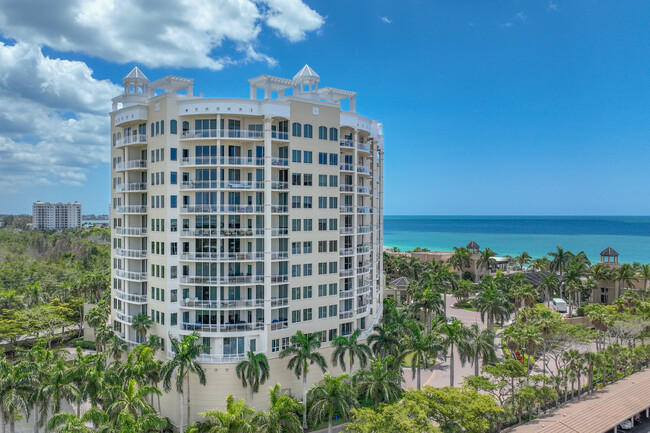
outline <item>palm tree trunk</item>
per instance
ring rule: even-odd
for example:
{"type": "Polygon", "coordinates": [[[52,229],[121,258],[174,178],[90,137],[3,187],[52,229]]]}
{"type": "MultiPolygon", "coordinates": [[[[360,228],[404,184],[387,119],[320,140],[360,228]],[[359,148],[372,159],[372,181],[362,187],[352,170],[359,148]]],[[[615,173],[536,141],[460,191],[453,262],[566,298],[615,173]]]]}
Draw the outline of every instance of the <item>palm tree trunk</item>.
{"type": "Polygon", "coordinates": [[[454,387],[454,346],[453,342],[451,346],[450,367],[450,387],[454,387]]]}
{"type": "Polygon", "coordinates": [[[417,371],[417,390],[420,390],[421,388],[421,368],[418,362],[417,371]]]}
{"type": "Polygon", "coordinates": [[[39,425],[38,427],[39,421],[39,414],[40,416],[39,409],[39,404],[36,402],[35,401],[34,408],[34,433],[39,433],[39,425]]]}
{"type": "Polygon", "coordinates": [[[187,419],[188,425],[190,422],[191,413],[190,408],[190,400],[191,396],[190,391],[190,378],[188,373],[187,375],[187,395],[188,393],[187,402],[187,419]]]}
{"type": "Polygon", "coordinates": [[[253,407],[254,391],[253,386],[250,386],[250,405],[251,409],[253,407]]]}
{"type": "Polygon", "coordinates": [[[184,396],[183,391],[179,392],[179,397],[180,417],[179,430],[180,432],[184,432],[184,396]]]}
{"type": "Polygon", "coordinates": [[[0,405],[0,427],[1,433],[6,433],[6,425],[4,413],[4,410],[1,404],[0,405]]]}
{"type": "Polygon", "coordinates": [[[302,377],[303,385],[303,402],[304,406],[303,411],[303,429],[307,429],[307,378],[305,370],[305,368],[303,368],[303,373],[302,377]]]}
{"type": "Polygon", "coordinates": [[[479,358],[478,351],[475,355],[474,363],[475,365],[475,376],[479,376],[479,358]]]}
{"type": "Polygon", "coordinates": [[[494,332],[494,321],[491,315],[491,314],[488,313],[487,318],[487,323],[488,329],[492,332],[494,332]]]}
{"type": "Polygon", "coordinates": [[[12,413],[10,416],[9,423],[9,425],[10,433],[15,433],[15,417],[12,413]]]}
{"type": "Polygon", "coordinates": [[[330,414],[328,418],[328,433],[332,433],[332,415],[330,414]]]}

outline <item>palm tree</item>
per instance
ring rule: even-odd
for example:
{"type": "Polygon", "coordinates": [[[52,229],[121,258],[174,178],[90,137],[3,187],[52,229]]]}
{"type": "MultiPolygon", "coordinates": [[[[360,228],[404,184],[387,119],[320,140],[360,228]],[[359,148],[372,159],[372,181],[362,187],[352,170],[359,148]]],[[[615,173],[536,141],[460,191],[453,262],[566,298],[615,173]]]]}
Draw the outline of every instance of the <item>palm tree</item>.
{"type": "Polygon", "coordinates": [[[502,322],[508,319],[510,315],[510,303],[507,297],[499,288],[493,278],[487,277],[480,282],[479,287],[479,295],[472,300],[472,305],[480,312],[481,320],[485,323],[487,317],[487,326],[490,331],[494,333],[494,322],[497,320],[502,322]]]}
{"type": "Polygon", "coordinates": [[[463,247],[453,247],[454,252],[452,256],[448,259],[448,263],[458,270],[458,274],[459,280],[462,279],[462,273],[463,269],[471,267],[471,255],[468,249],[463,247]]]}
{"type": "Polygon", "coordinates": [[[408,268],[411,270],[413,279],[416,281],[418,281],[421,274],[425,267],[423,263],[423,262],[416,258],[412,257],[410,257],[408,261],[408,268]]]}
{"type": "Polygon", "coordinates": [[[480,330],[479,325],[475,323],[466,328],[466,332],[463,346],[465,350],[459,351],[462,363],[468,362],[475,367],[475,375],[478,376],[480,369],[480,359],[484,365],[496,361],[496,354],[494,344],[494,333],[487,329],[480,330]]]}
{"type": "Polygon", "coordinates": [[[484,269],[489,272],[489,268],[496,265],[496,260],[493,258],[498,254],[489,248],[485,248],[484,250],[479,253],[479,257],[476,262],[477,269],[484,269]]]}
{"type": "Polygon", "coordinates": [[[416,292],[412,296],[413,300],[409,307],[414,310],[424,312],[426,328],[431,329],[432,315],[445,316],[445,303],[441,294],[443,290],[441,276],[439,273],[428,273],[426,278],[421,281],[416,292]]]}
{"type": "Polygon", "coordinates": [[[280,358],[284,358],[290,356],[291,358],[287,366],[288,369],[293,370],[297,378],[302,377],[303,385],[303,402],[304,406],[303,415],[303,427],[307,429],[307,375],[309,371],[309,365],[315,365],[325,372],[327,364],[325,359],[317,350],[321,345],[321,332],[307,335],[298,330],[295,335],[291,337],[291,345],[284,349],[280,354],[280,358]]]}
{"type": "Polygon", "coordinates": [[[409,334],[403,339],[403,355],[411,355],[411,366],[413,377],[417,376],[417,389],[421,390],[421,368],[427,368],[435,363],[438,353],[444,349],[437,335],[424,333],[419,327],[414,326],[409,334]]]}
{"type": "Polygon", "coordinates": [[[10,433],[15,433],[15,419],[21,412],[28,415],[30,408],[28,396],[33,391],[35,384],[30,375],[30,371],[22,364],[13,365],[9,363],[4,359],[0,359],[0,426],[5,433],[5,417],[8,416],[10,433]]]}
{"type": "Polygon", "coordinates": [[[552,273],[553,274],[546,275],[542,274],[543,280],[539,287],[539,289],[544,291],[545,295],[546,305],[549,306],[551,298],[553,297],[559,288],[560,283],[558,278],[556,274],[552,273]]]}
{"type": "Polygon", "coordinates": [[[148,329],[154,324],[150,317],[147,314],[141,313],[134,316],[133,319],[132,328],[136,331],[137,335],[137,342],[140,343],[144,342],[145,337],[148,329]]]}
{"type": "Polygon", "coordinates": [[[373,328],[374,333],[368,338],[367,343],[371,346],[372,350],[375,355],[384,357],[390,355],[397,355],[399,348],[399,340],[396,336],[396,333],[392,330],[387,330],[386,326],[376,325],[373,328]]]}
{"type": "Polygon", "coordinates": [[[385,403],[392,403],[400,398],[402,391],[401,384],[404,380],[403,376],[392,368],[392,360],[390,358],[375,358],[371,363],[369,370],[361,370],[356,373],[353,381],[359,394],[372,401],[376,404],[385,403]]]}
{"type": "Polygon", "coordinates": [[[161,350],[162,346],[160,338],[156,335],[150,335],[144,344],[149,347],[151,348],[153,354],[155,354],[157,350],[161,350]]]}
{"type": "Polygon", "coordinates": [[[71,403],[77,401],[77,396],[79,392],[73,381],[74,377],[74,373],[68,368],[68,364],[63,360],[58,360],[51,368],[45,385],[42,390],[43,400],[43,410],[51,408],[54,413],[61,412],[61,401],[65,400],[71,403]]]}
{"type": "Polygon", "coordinates": [[[269,396],[270,406],[268,412],[259,412],[255,415],[254,422],[257,431],[263,433],[299,433],[303,432],[300,419],[297,414],[303,411],[302,404],[290,397],[281,394],[281,388],[279,382],[269,390],[269,396]]]}
{"type": "Polygon", "coordinates": [[[442,339],[441,343],[445,352],[445,356],[449,351],[450,359],[450,386],[454,387],[454,347],[457,347],[461,353],[468,353],[468,351],[465,347],[465,338],[467,333],[467,329],[462,322],[458,320],[455,320],[450,323],[445,323],[440,326],[440,330],[442,335],[442,339]]]}
{"type": "Polygon", "coordinates": [[[617,269],[615,279],[621,284],[623,289],[627,288],[635,290],[635,283],[638,282],[637,271],[631,264],[624,263],[617,269]]]}
{"type": "Polygon", "coordinates": [[[643,279],[644,281],[644,285],[642,290],[640,294],[641,296],[641,300],[644,301],[648,290],[648,284],[650,280],[650,264],[644,264],[639,267],[639,278],[643,279]]]}
{"type": "Polygon", "coordinates": [[[359,359],[360,368],[365,368],[368,360],[372,355],[370,347],[365,344],[358,341],[361,331],[357,328],[350,336],[339,336],[335,338],[332,344],[335,349],[332,355],[331,359],[334,366],[340,363],[343,370],[346,370],[345,356],[347,351],[349,363],[350,375],[352,375],[353,366],[355,359],[355,357],[359,359]]]}
{"type": "Polygon", "coordinates": [[[183,340],[178,340],[170,335],[170,342],[174,358],[166,363],[163,367],[161,374],[163,378],[163,387],[168,392],[171,390],[173,377],[175,373],[175,388],[179,395],[180,413],[180,423],[179,427],[180,431],[184,431],[184,417],[183,413],[184,395],[184,380],[188,381],[186,387],[187,393],[187,419],[190,420],[190,385],[189,374],[193,373],[197,375],[201,385],[206,385],[206,378],[204,369],[195,359],[201,354],[203,347],[196,344],[200,337],[197,332],[184,336],[183,340]]]}
{"type": "Polygon", "coordinates": [[[529,268],[531,268],[538,271],[546,271],[550,269],[550,262],[548,258],[546,257],[541,257],[532,260],[529,268]]]}
{"type": "Polygon", "coordinates": [[[519,255],[514,258],[515,261],[521,270],[523,270],[524,266],[528,265],[529,264],[531,260],[531,256],[525,251],[519,255]]]}
{"type": "Polygon", "coordinates": [[[146,397],[151,394],[161,396],[162,394],[159,389],[151,385],[143,385],[139,386],[135,379],[129,379],[126,386],[116,386],[107,391],[111,396],[112,403],[106,410],[109,415],[116,418],[121,413],[125,412],[131,415],[136,419],[140,416],[145,414],[154,412],[153,407],[147,402],[146,397]]]}
{"type": "Polygon", "coordinates": [[[242,386],[245,388],[249,387],[250,391],[250,406],[254,405],[253,404],[254,393],[258,392],[260,386],[268,379],[270,371],[267,356],[263,353],[256,354],[252,351],[247,352],[247,359],[240,361],[236,367],[236,375],[242,382],[242,386]]]}
{"type": "Polygon", "coordinates": [[[208,421],[205,423],[198,423],[187,428],[187,433],[251,433],[255,431],[253,421],[254,410],[246,405],[244,399],[236,400],[233,395],[228,395],[226,401],[226,407],[225,411],[215,410],[208,411],[200,414],[208,421]]]}
{"type": "Polygon", "coordinates": [[[559,279],[562,280],[563,278],[563,272],[566,264],[572,255],[569,251],[565,251],[564,249],[559,246],[556,246],[556,251],[547,253],[551,257],[550,266],[551,271],[559,273],[559,279]]]}
{"type": "Polygon", "coordinates": [[[113,333],[108,341],[107,349],[111,354],[114,360],[118,360],[121,359],[122,353],[127,350],[128,346],[120,337],[113,333]]]}
{"type": "Polygon", "coordinates": [[[326,418],[328,419],[328,433],[332,433],[332,420],[335,413],[338,413],[342,418],[347,418],[351,410],[355,407],[357,403],[354,390],[346,380],[349,376],[346,374],[336,377],[332,377],[329,373],[325,373],[322,381],[315,385],[309,390],[308,397],[310,404],[310,416],[318,422],[326,418]]]}

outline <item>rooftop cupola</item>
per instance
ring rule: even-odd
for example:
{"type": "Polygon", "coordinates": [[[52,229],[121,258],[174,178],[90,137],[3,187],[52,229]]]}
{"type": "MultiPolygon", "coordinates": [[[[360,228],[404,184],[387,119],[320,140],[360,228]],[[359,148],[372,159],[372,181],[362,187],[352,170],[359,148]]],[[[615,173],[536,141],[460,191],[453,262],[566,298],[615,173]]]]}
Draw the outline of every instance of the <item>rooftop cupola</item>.
{"type": "Polygon", "coordinates": [[[124,88],[124,96],[149,96],[149,79],[144,75],[140,69],[136,66],[127,76],[123,78],[124,88]]]}
{"type": "Polygon", "coordinates": [[[468,249],[471,254],[477,254],[480,252],[480,248],[478,244],[473,240],[466,246],[467,251],[468,249]]]}
{"type": "Polygon", "coordinates": [[[294,95],[314,94],[318,89],[318,84],[320,81],[320,76],[307,64],[293,77],[293,81],[298,85],[294,88],[294,95]]]}
{"type": "Polygon", "coordinates": [[[603,250],[600,254],[600,262],[603,263],[618,263],[619,255],[612,247],[609,246],[603,250]]]}

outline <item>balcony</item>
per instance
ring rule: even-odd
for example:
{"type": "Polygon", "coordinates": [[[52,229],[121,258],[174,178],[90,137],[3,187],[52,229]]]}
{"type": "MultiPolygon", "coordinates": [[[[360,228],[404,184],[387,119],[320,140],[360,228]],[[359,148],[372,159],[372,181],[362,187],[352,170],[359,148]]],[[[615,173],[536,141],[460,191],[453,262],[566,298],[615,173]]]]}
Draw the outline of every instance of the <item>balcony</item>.
{"type": "Polygon", "coordinates": [[[179,166],[200,166],[207,165],[211,166],[215,165],[226,166],[250,166],[259,167],[264,165],[264,158],[240,157],[218,157],[204,156],[202,157],[192,157],[182,158],[179,166]]]}
{"type": "Polygon", "coordinates": [[[241,285],[245,284],[249,285],[256,284],[263,284],[264,277],[261,275],[247,275],[225,276],[211,276],[189,275],[185,275],[181,277],[180,283],[185,284],[224,284],[241,285]]]}
{"type": "Polygon", "coordinates": [[[263,140],[263,131],[244,130],[236,129],[207,129],[205,130],[186,130],[182,132],[180,138],[181,140],[196,139],[206,139],[225,138],[242,139],[263,140]]]}
{"type": "Polygon", "coordinates": [[[354,146],[355,141],[348,139],[343,139],[341,140],[340,141],[340,146],[342,147],[346,147],[353,148],[354,146]]]}
{"type": "Polygon", "coordinates": [[[354,186],[349,184],[341,184],[340,187],[340,191],[343,192],[350,192],[350,193],[354,192],[354,186]]]}
{"type": "Polygon", "coordinates": [[[138,295],[129,293],[115,289],[115,296],[116,298],[129,303],[142,304],[147,302],[147,296],[144,294],[140,294],[138,295]]]}
{"type": "Polygon", "coordinates": [[[263,308],[264,304],[264,299],[230,300],[209,300],[185,299],[180,301],[181,308],[202,309],[225,309],[229,308],[240,309],[263,308]]]}
{"type": "Polygon", "coordinates": [[[357,213],[363,214],[367,214],[371,213],[372,209],[369,207],[362,206],[358,206],[357,209],[357,213]]]}
{"type": "Polygon", "coordinates": [[[371,229],[371,227],[366,225],[364,226],[358,226],[357,229],[357,233],[359,234],[363,234],[370,233],[371,229]]]}
{"type": "Polygon", "coordinates": [[[121,214],[146,214],[147,210],[147,206],[145,205],[127,205],[125,206],[120,206],[116,208],[116,213],[121,214]]]}
{"type": "Polygon", "coordinates": [[[121,236],[130,236],[139,237],[147,235],[147,229],[139,227],[117,227],[113,229],[116,235],[121,236]]]}
{"type": "Polygon", "coordinates": [[[182,190],[216,190],[220,189],[231,190],[264,190],[264,182],[236,181],[182,181],[180,188],[182,190]]]}
{"type": "Polygon", "coordinates": [[[277,237],[285,237],[289,235],[289,231],[288,228],[272,228],[271,235],[277,237]]]}
{"type": "Polygon", "coordinates": [[[357,253],[360,254],[364,254],[370,252],[371,248],[371,245],[369,244],[364,244],[357,247],[357,253]]]}
{"type": "Polygon", "coordinates": [[[264,252],[189,252],[187,253],[183,253],[179,256],[181,261],[251,261],[264,260],[264,252]]]}
{"type": "Polygon", "coordinates": [[[131,182],[129,183],[123,184],[119,184],[115,186],[115,191],[118,192],[126,192],[143,191],[147,189],[147,183],[145,182],[131,182]]]}
{"type": "Polygon", "coordinates": [[[271,330],[274,331],[286,329],[288,328],[288,320],[286,319],[279,320],[275,319],[276,320],[273,320],[270,326],[271,326],[271,330]]]}
{"type": "Polygon", "coordinates": [[[340,234],[346,235],[353,234],[354,232],[354,227],[341,227],[340,230],[340,234]]]}
{"type": "Polygon", "coordinates": [[[147,138],[146,134],[134,134],[130,136],[125,136],[125,137],[116,141],[115,147],[118,148],[131,144],[140,144],[145,143],[147,142],[147,138]]]}
{"type": "Polygon", "coordinates": [[[219,237],[217,236],[226,237],[259,237],[264,236],[264,229],[260,228],[252,228],[244,229],[240,228],[224,229],[196,228],[189,229],[182,229],[180,236],[183,237],[219,237]]]}
{"type": "Polygon", "coordinates": [[[122,322],[129,324],[133,324],[133,316],[119,311],[115,311],[114,310],[116,319],[122,322]]]}
{"type": "Polygon", "coordinates": [[[284,167],[289,165],[289,161],[288,158],[273,157],[272,160],[272,166],[284,167]]]}
{"type": "Polygon", "coordinates": [[[285,283],[289,281],[289,279],[288,275],[272,275],[271,278],[271,283],[274,284],[278,284],[285,283]]]}
{"type": "Polygon", "coordinates": [[[288,190],[289,186],[288,182],[278,181],[272,181],[272,190],[288,190]]]}
{"type": "Polygon", "coordinates": [[[339,315],[340,320],[343,320],[352,318],[354,314],[354,311],[344,311],[346,312],[341,312],[339,315]]]}
{"type": "Polygon", "coordinates": [[[289,213],[289,207],[286,205],[279,205],[275,204],[271,206],[271,212],[275,214],[289,213]]]}
{"type": "Polygon", "coordinates": [[[357,188],[357,192],[360,194],[372,194],[372,190],[370,188],[362,186],[360,186],[357,188]]]}
{"type": "Polygon", "coordinates": [[[357,144],[357,148],[362,151],[366,152],[370,152],[370,147],[369,145],[364,143],[358,142],[357,144]]]}
{"type": "Polygon", "coordinates": [[[218,332],[243,332],[264,330],[264,323],[248,323],[226,324],[207,324],[184,322],[180,323],[182,331],[193,331],[217,333],[218,332]]]}
{"type": "Polygon", "coordinates": [[[271,307],[274,308],[283,307],[288,306],[289,301],[288,297],[281,297],[283,298],[277,297],[279,298],[272,298],[271,303],[271,307]]]}
{"type": "Polygon", "coordinates": [[[367,263],[357,268],[357,273],[359,274],[363,274],[367,273],[371,270],[372,264],[373,263],[367,263]]]}
{"type": "Polygon", "coordinates": [[[367,313],[369,310],[369,305],[366,305],[358,307],[356,311],[357,315],[361,315],[367,313]]]}
{"type": "Polygon", "coordinates": [[[145,169],[147,166],[147,161],[145,160],[128,160],[130,161],[126,161],[116,164],[115,169],[117,171],[131,170],[138,169],[145,169]]]}
{"type": "Polygon", "coordinates": [[[271,134],[272,139],[279,140],[289,140],[289,136],[288,132],[284,132],[272,131],[271,134]]]}
{"type": "Polygon", "coordinates": [[[287,252],[289,251],[275,251],[271,253],[271,260],[288,260],[289,253],[287,252]]]}
{"type": "Polygon", "coordinates": [[[348,248],[341,248],[339,251],[341,256],[350,256],[354,254],[354,249],[350,247],[348,248]]]}
{"type": "Polygon", "coordinates": [[[363,166],[359,165],[358,164],[356,172],[360,174],[371,175],[372,172],[371,172],[370,168],[363,166]]]}
{"type": "Polygon", "coordinates": [[[340,212],[343,213],[353,213],[354,211],[354,207],[352,206],[341,206],[340,208],[340,212]]]}
{"type": "Polygon", "coordinates": [[[145,250],[127,249],[121,248],[117,248],[116,251],[116,255],[119,257],[138,259],[143,259],[147,257],[147,251],[145,250]]]}
{"type": "Polygon", "coordinates": [[[354,297],[354,290],[341,290],[343,291],[339,291],[339,298],[342,299],[348,299],[354,297]]]}
{"type": "Polygon", "coordinates": [[[360,296],[368,293],[371,291],[372,285],[370,281],[364,281],[362,284],[357,287],[357,295],[360,296]]]}
{"type": "Polygon", "coordinates": [[[116,277],[133,281],[146,281],[147,279],[147,273],[145,272],[138,272],[121,270],[117,269],[115,272],[116,277]]]}
{"type": "Polygon", "coordinates": [[[340,166],[340,170],[343,171],[349,171],[353,172],[355,171],[355,167],[354,164],[341,164],[340,166]]]}
{"type": "Polygon", "coordinates": [[[206,205],[195,205],[183,206],[181,209],[181,213],[231,213],[237,214],[258,213],[264,213],[264,205],[221,205],[221,206],[205,204],[206,205]]]}
{"type": "Polygon", "coordinates": [[[344,269],[340,270],[340,277],[348,277],[354,275],[355,271],[354,268],[350,268],[348,269],[344,269]]]}

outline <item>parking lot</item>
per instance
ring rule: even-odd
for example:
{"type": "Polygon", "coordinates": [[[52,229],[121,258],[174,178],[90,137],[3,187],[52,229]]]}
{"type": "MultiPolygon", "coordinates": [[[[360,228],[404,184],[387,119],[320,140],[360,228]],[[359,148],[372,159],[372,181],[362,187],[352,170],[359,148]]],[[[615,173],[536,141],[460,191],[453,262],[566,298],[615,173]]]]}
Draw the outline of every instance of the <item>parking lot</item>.
{"type": "MultiPolygon", "coordinates": [[[[616,429],[617,433],[650,433],[650,419],[646,416],[646,412],[642,412],[637,420],[635,420],[634,425],[631,429],[626,429],[620,428],[616,429]]],[[[609,431],[612,432],[616,431],[613,429],[609,431]]]]}

